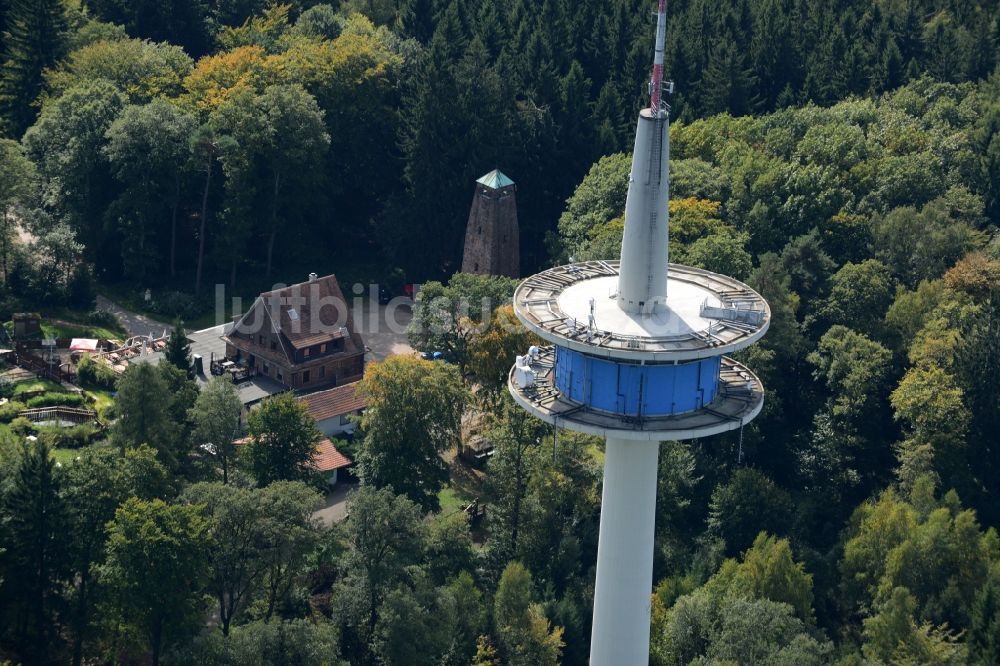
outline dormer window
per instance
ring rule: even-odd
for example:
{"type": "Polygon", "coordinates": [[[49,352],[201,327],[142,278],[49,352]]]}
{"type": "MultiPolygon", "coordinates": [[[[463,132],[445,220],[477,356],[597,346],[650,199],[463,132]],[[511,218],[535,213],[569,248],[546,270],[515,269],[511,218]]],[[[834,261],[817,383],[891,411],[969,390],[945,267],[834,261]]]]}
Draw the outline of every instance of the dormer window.
{"type": "Polygon", "coordinates": [[[311,349],[307,347],[303,349],[303,357],[307,359],[310,355],[311,349]]]}
{"type": "Polygon", "coordinates": [[[320,345],[319,352],[322,354],[326,352],[327,351],[327,347],[326,343],[324,343],[320,345]]]}

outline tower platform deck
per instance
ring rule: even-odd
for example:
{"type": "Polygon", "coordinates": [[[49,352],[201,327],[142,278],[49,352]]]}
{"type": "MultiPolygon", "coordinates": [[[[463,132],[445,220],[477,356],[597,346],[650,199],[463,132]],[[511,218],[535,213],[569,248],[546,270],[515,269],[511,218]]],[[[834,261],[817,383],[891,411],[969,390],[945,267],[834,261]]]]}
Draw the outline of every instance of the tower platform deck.
{"type": "Polygon", "coordinates": [[[624,312],[617,304],[615,292],[619,274],[619,261],[589,261],[552,268],[524,280],[515,291],[513,302],[518,318],[532,331],[545,340],[589,355],[633,361],[668,362],[699,359],[722,355],[751,345],[764,335],[770,323],[770,310],[761,296],[736,279],[693,267],[670,264],[666,310],[651,314],[632,314],[624,312]],[[594,324],[590,323],[592,297],[594,324]]]}
{"type": "Polygon", "coordinates": [[[649,417],[620,415],[596,409],[568,399],[555,387],[555,349],[550,346],[542,348],[530,366],[535,375],[534,385],[527,388],[521,388],[514,379],[514,369],[508,377],[508,388],[515,401],[533,415],[548,423],[576,431],[620,439],[660,442],[705,437],[736,429],[753,419],[761,410],[764,396],[762,382],[744,366],[727,357],[722,358],[719,392],[711,403],[694,411],[668,416],[649,417]]]}

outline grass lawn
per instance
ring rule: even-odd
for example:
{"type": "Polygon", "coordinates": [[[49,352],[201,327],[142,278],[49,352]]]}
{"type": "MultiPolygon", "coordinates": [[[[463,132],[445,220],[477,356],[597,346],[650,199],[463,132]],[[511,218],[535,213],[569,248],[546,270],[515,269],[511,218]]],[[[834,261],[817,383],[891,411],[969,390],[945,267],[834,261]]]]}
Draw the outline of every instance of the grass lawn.
{"type": "Polygon", "coordinates": [[[79,324],[60,321],[43,320],[41,327],[46,338],[94,338],[106,340],[111,339],[121,340],[125,337],[123,333],[103,327],[86,324],[79,324]]]}
{"type": "Polygon", "coordinates": [[[72,463],[79,454],[79,450],[70,448],[56,448],[52,450],[52,458],[58,463],[65,465],[72,463]]]}
{"type": "Polygon", "coordinates": [[[64,392],[63,387],[59,384],[50,380],[44,379],[37,379],[20,382],[14,385],[14,399],[24,394],[40,391],[53,392],[64,392]]]}
{"type": "MultiPolygon", "coordinates": [[[[113,339],[121,340],[125,338],[126,334],[123,328],[110,328],[87,323],[86,318],[89,313],[62,309],[41,312],[42,318],[41,327],[44,338],[84,338],[113,339]]],[[[13,334],[13,323],[9,321],[3,324],[9,334],[13,334]]]]}
{"type": "Polygon", "coordinates": [[[100,417],[104,419],[106,410],[111,407],[114,401],[111,391],[100,389],[84,389],[84,395],[94,398],[94,402],[87,406],[95,409],[100,417]]]}
{"type": "Polygon", "coordinates": [[[438,497],[441,507],[439,515],[442,517],[447,516],[462,510],[471,500],[460,497],[458,493],[450,485],[445,487],[438,493],[438,497]]]}

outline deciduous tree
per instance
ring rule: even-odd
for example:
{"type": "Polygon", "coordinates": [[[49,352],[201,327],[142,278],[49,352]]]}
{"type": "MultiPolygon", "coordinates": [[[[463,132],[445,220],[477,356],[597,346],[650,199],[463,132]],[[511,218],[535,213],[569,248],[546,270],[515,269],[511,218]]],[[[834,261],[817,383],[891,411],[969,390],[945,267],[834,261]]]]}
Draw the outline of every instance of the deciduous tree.
{"type": "Polygon", "coordinates": [[[229,484],[229,467],[235,455],[233,442],[239,428],[243,406],[235,387],[229,379],[224,377],[213,377],[200,392],[189,416],[193,426],[191,436],[194,446],[210,448],[207,452],[215,457],[221,462],[224,484],[229,484]]]}
{"type": "Polygon", "coordinates": [[[515,560],[507,566],[500,579],[494,602],[494,619],[498,644],[506,662],[512,666],[541,666],[558,664],[563,645],[561,626],[552,628],[540,605],[533,603],[533,584],[530,572],[515,560]]]}
{"type": "Polygon", "coordinates": [[[150,501],[130,498],[117,509],[114,519],[108,525],[107,558],[100,568],[101,578],[108,587],[107,610],[118,626],[136,633],[151,652],[152,665],[158,665],[165,644],[184,642],[196,633],[202,619],[203,605],[200,593],[208,574],[209,523],[198,506],[170,505],[158,499],[150,501]]]}
{"type": "Polygon", "coordinates": [[[300,402],[289,392],[265,399],[259,408],[251,411],[248,418],[249,443],[244,454],[247,458],[250,469],[260,487],[280,480],[303,480],[311,478],[315,473],[312,463],[316,445],[322,439],[322,435],[309,415],[304,404],[300,402]]]}
{"type": "Polygon", "coordinates": [[[359,471],[365,483],[381,488],[389,487],[416,502],[426,511],[438,508],[437,494],[447,477],[447,467],[440,454],[461,444],[461,419],[466,399],[466,393],[456,368],[450,364],[397,355],[367,367],[359,389],[367,398],[367,407],[359,423],[364,438],[359,457],[359,471]]]}
{"type": "Polygon", "coordinates": [[[155,450],[147,446],[121,451],[112,447],[92,446],[82,450],[75,460],[66,467],[63,494],[68,516],[67,532],[73,534],[69,547],[74,576],[73,591],[70,599],[73,608],[70,621],[73,631],[73,664],[77,666],[82,663],[85,643],[93,639],[95,620],[93,616],[96,598],[100,598],[101,582],[94,580],[94,570],[104,559],[107,534],[105,525],[114,518],[116,509],[128,498],[133,497],[148,500],[165,495],[169,486],[167,471],[159,461],[155,450]]]}

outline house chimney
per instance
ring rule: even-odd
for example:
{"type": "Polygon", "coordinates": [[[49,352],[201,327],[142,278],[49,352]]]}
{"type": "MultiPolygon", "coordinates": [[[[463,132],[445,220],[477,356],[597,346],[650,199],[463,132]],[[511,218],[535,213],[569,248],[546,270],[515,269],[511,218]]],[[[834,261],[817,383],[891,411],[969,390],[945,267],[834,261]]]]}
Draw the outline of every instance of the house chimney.
{"type": "Polygon", "coordinates": [[[318,278],[318,274],[314,272],[310,272],[308,278],[309,278],[309,282],[313,282],[317,280],[318,278]]]}

